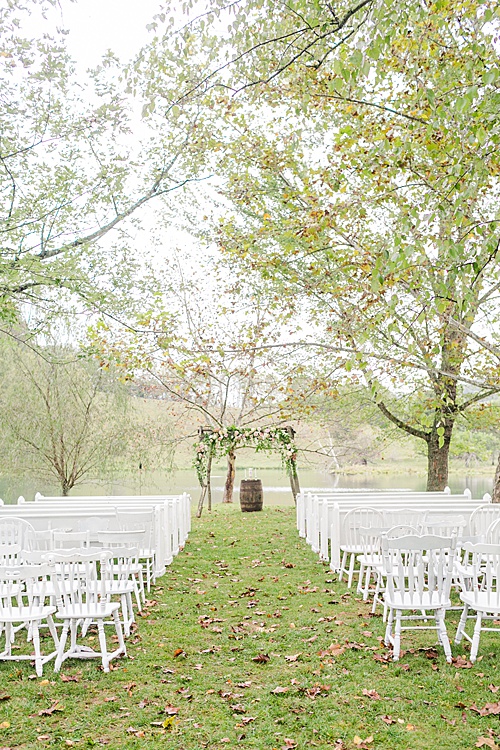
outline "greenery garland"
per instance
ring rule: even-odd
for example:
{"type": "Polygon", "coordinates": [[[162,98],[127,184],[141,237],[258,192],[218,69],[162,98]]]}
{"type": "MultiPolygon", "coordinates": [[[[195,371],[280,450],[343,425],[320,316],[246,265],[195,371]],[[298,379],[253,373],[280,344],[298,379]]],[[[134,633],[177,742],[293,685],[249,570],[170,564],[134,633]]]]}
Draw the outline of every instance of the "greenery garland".
{"type": "Polygon", "coordinates": [[[265,452],[278,451],[281,456],[282,463],[288,475],[296,475],[297,448],[294,441],[293,432],[288,428],[284,427],[268,428],[245,428],[233,426],[214,429],[210,431],[204,430],[195,446],[195,456],[194,463],[199,481],[202,486],[206,483],[209,458],[222,457],[239,448],[252,447],[258,452],[265,452]]]}

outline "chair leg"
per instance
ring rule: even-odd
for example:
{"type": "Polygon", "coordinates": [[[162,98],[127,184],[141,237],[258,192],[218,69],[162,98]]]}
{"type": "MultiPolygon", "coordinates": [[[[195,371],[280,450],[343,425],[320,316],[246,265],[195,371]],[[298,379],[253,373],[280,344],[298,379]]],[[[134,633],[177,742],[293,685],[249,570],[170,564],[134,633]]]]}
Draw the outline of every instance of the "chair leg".
{"type": "Polygon", "coordinates": [[[469,607],[466,603],[464,606],[460,619],[455,637],[455,643],[459,645],[462,640],[468,617],[469,607]]]}
{"type": "Polygon", "coordinates": [[[356,588],[357,593],[363,593],[364,595],[364,591],[363,582],[365,574],[365,565],[364,561],[360,561],[360,566],[358,579],[357,590],[356,588]]]}
{"type": "Polygon", "coordinates": [[[338,578],[339,581],[342,581],[344,572],[345,573],[347,573],[346,565],[347,557],[347,553],[348,552],[344,551],[342,556],[339,573],[338,578]]]}
{"type": "Polygon", "coordinates": [[[47,619],[47,623],[48,625],[49,631],[53,639],[56,649],[58,648],[59,640],[56,628],[53,620],[52,615],[48,615],[46,619],[47,619]]]}
{"type": "Polygon", "coordinates": [[[117,610],[113,611],[113,616],[115,627],[116,633],[118,640],[120,652],[126,657],[127,652],[122,629],[117,610]]]}
{"type": "Polygon", "coordinates": [[[348,579],[347,588],[351,589],[354,573],[356,556],[354,553],[350,553],[350,559],[348,575],[348,579]]]}
{"type": "Polygon", "coordinates": [[[445,610],[436,610],[435,615],[437,629],[439,641],[443,647],[446,657],[447,662],[451,663],[452,659],[452,655],[450,643],[447,632],[445,622],[445,610]]]}
{"type": "Polygon", "coordinates": [[[104,629],[104,624],[102,619],[98,619],[97,624],[99,641],[100,645],[101,655],[102,664],[104,672],[109,672],[109,658],[108,656],[106,639],[104,629]]]}
{"type": "Polygon", "coordinates": [[[400,655],[401,629],[401,620],[402,614],[401,610],[396,610],[396,619],[394,636],[393,653],[393,660],[398,662],[400,655]]]}
{"type": "Polygon", "coordinates": [[[391,646],[392,636],[392,626],[394,614],[394,611],[391,606],[389,609],[389,614],[387,620],[384,642],[387,647],[391,646]]]}
{"type": "Polygon", "coordinates": [[[65,620],[63,626],[59,643],[58,651],[54,667],[54,672],[59,672],[64,658],[64,651],[68,634],[70,624],[69,620],[65,620]]]}
{"type": "MultiPolygon", "coordinates": [[[[363,595],[363,600],[366,601],[368,600],[370,591],[369,587],[372,573],[372,569],[370,565],[366,566],[365,579],[364,587],[362,587],[363,595]]],[[[360,573],[360,581],[361,579],[361,571],[360,573]]]]}
{"type": "Polygon", "coordinates": [[[483,613],[481,612],[477,612],[476,620],[472,642],[470,659],[473,664],[476,661],[479,645],[483,613]]]}
{"type": "Polygon", "coordinates": [[[41,677],[43,673],[43,663],[40,648],[39,625],[38,621],[31,621],[30,624],[32,639],[35,657],[35,668],[37,676],[41,677]]]}

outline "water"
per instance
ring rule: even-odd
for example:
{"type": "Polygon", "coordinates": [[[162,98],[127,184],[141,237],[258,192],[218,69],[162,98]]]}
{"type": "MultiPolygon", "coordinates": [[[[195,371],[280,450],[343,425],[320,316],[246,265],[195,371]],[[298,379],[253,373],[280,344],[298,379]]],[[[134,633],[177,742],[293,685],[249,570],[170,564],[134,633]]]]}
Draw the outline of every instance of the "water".
{"type": "MultiPolygon", "coordinates": [[[[190,492],[194,502],[198,501],[200,489],[194,470],[186,469],[171,474],[138,472],[137,476],[126,478],[120,481],[106,483],[90,482],[79,485],[70,493],[74,495],[164,494],[190,492]]],[[[333,475],[315,470],[308,469],[299,472],[301,489],[320,490],[339,488],[360,489],[403,489],[424,491],[426,486],[426,476],[410,473],[359,474],[353,475],[333,475]]],[[[37,490],[47,495],[60,495],[60,488],[51,483],[31,479],[0,477],[0,497],[7,503],[16,503],[19,495],[23,495],[27,500],[32,500],[37,490]]],[[[288,479],[284,471],[277,469],[260,469],[252,474],[263,481],[265,505],[294,505],[288,479]]],[[[473,498],[482,498],[485,492],[492,492],[494,467],[489,474],[450,474],[449,484],[453,493],[463,493],[465,488],[470,488],[473,498]]],[[[225,477],[221,470],[215,470],[212,479],[212,494],[214,503],[221,502],[225,477]]],[[[249,471],[236,470],[234,500],[239,501],[239,484],[241,479],[250,478],[249,471]]]]}

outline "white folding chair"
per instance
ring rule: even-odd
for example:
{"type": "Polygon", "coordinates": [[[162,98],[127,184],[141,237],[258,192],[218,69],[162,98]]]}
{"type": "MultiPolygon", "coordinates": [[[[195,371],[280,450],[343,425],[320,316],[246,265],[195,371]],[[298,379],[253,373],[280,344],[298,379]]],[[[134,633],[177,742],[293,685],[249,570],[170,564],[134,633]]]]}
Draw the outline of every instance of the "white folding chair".
{"type": "Polygon", "coordinates": [[[380,510],[369,507],[358,507],[347,512],[342,523],[340,549],[342,553],[341,563],[339,573],[339,581],[341,581],[344,573],[348,575],[348,580],[347,587],[351,587],[354,575],[361,572],[359,568],[355,570],[355,563],[357,555],[363,554],[363,549],[359,533],[359,528],[380,528],[384,526],[384,521],[383,514],[380,510]]]}
{"type": "Polygon", "coordinates": [[[500,544],[494,544],[480,543],[474,544],[466,542],[463,549],[472,556],[467,579],[463,578],[463,585],[460,597],[464,605],[455,639],[457,645],[464,638],[471,643],[470,661],[474,663],[477,660],[481,631],[500,632],[500,627],[488,627],[483,624],[483,620],[498,620],[500,613],[500,544]],[[470,609],[476,612],[473,636],[469,636],[465,631],[470,609]]]}
{"type": "Polygon", "coordinates": [[[18,661],[23,660],[34,660],[37,675],[41,676],[43,672],[43,665],[56,655],[56,650],[46,655],[41,654],[39,627],[46,620],[57,650],[58,644],[58,638],[52,616],[56,610],[56,606],[45,605],[46,594],[44,588],[52,569],[47,565],[19,565],[15,567],[0,566],[0,638],[3,631],[4,641],[4,647],[0,654],[0,660],[18,661]],[[34,654],[21,654],[21,646],[14,644],[16,631],[25,627],[29,630],[29,641],[33,643],[34,654]]]}
{"type": "Polygon", "coordinates": [[[118,612],[121,603],[109,601],[106,585],[111,579],[110,552],[105,550],[97,551],[83,551],[78,549],[49,552],[47,559],[52,566],[57,605],[56,618],[61,619],[63,623],[54,670],[59,672],[62,662],[69,658],[101,658],[103,670],[108,673],[110,660],[122,655],[126,655],[126,648],[118,612]],[[100,652],[78,641],[78,625],[82,622],[96,622],[100,647],[100,652]],[[119,646],[112,651],[108,651],[104,626],[110,622],[114,626],[119,646]],[[65,650],[68,634],[70,634],[70,647],[65,650]]]}
{"type": "Polygon", "coordinates": [[[383,537],[382,544],[384,571],[387,581],[384,601],[388,609],[388,617],[384,643],[393,646],[393,657],[395,661],[399,659],[400,651],[401,631],[411,629],[436,629],[439,641],[444,649],[447,661],[451,662],[451,649],[445,625],[445,610],[451,606],[450,594],[456,545],[456,537],[445,538],[431,535],[417,536],[413,534],[393,539],[383,537]],[[428,610],[434,613],[435,625],[401,625],[407,621],[428,621],[428,610]],[[423,613],[419,615],[415,611],[423,613]]]}

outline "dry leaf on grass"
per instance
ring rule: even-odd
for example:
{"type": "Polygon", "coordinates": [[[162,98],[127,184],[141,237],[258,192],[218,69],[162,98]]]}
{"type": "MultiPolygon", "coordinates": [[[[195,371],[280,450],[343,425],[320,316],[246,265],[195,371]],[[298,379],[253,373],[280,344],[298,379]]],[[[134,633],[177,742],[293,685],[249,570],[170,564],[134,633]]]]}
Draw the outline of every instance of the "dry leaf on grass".
{"type": "Polygon", "coordinates": [[[268,654],[260,653],[257,656],[252,658],[252,661],[256,663],[262,664],[266,663],[270,661],[270,658],[268,654]]]}

